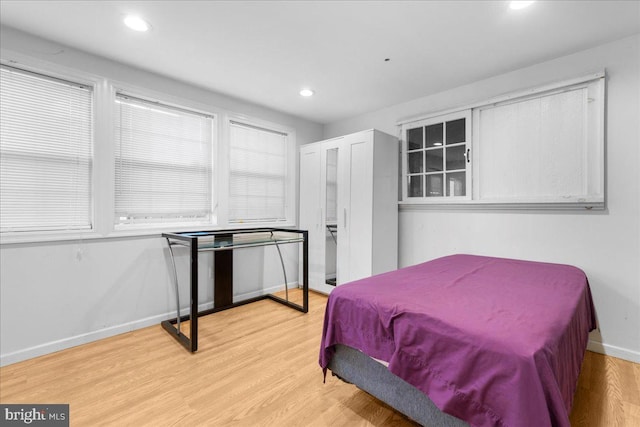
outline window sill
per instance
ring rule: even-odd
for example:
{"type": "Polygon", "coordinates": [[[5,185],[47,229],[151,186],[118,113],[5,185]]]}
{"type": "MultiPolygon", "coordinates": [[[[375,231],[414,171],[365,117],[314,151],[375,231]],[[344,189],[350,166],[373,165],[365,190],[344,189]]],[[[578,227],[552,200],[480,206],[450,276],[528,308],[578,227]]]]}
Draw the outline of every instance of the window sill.
{"type": "Polygon", "coordinates": [[[193,224],[188,226],[174,226],[156,227],[158,226],[143,228],[139,226],[134,228],[131,226],[119,228],[106,234],[91,230],[58,231],[52,232],[22,232],[8,233],[0,236],[0,246],[4,247],[9,245],[30,244],[45,244],[59,242],[73,242],[118,239],[149,238],[161,237],[162,232],[207,231],[215,231],[229,229],[236,229],[266,227],[287,228],[295,227],[295,223],[287,222],[285,223],[255,223],[231,224],[225,227],[214,225],[193,224]]]}
{"type": "Polygon", "coordinates": [[[36,232],[23,232],[3,233],[0,237],[0,247],[16,244],[41,243],[48,243],[68,241],[80,241],[104,238],[105,236],[93,230],[72,230],[68,231],[54,231],[46,232],[42,231],[36,232]]]}
{"type": "Polygon", "coordinates": [[[476,200],[444,201],[399,201],[399,209],[402,211],[427,210],[481,210],[488,211],[492,210],[503,211],[579,211],[583,210],[594,211],[601,211],[605,210],[605,203],[602,201],[572,201],[566,202],[534,201],[528,202],[498,201],[480,201],[476,200]]]}

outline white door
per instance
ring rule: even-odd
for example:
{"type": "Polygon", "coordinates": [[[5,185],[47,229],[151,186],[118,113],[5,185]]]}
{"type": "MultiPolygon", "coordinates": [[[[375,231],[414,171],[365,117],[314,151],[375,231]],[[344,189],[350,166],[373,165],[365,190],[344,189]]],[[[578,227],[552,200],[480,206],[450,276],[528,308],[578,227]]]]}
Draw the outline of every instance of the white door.
{"type": "Polygon", "coordinates": [[[372,132],[363,132],[348,136],[346,140],[347,144],[343,151],[347,151],[345,167],[344,190],[343,195],[345,202],[343,207],[344,231],[346,238],[344,253],[347,261],[342,269],[342,282],[351,281],[370,276],[372,271],[372,240],[373,226],[372,222],[373,190],[373,147],[372,132]]]}
{"type": "Polygon", "coordinates": [[[324,248],[321,241],[323,234],[321,228],[322,219],[321,198],[321,151],[318,144],[300,147],[300,195],[299,199],[300,207],[300,229],[308,230],[308,243],[309,247],[308,254],[309,269],[308,274],[310,289],[320,290],[324,282],[324,248]]]}

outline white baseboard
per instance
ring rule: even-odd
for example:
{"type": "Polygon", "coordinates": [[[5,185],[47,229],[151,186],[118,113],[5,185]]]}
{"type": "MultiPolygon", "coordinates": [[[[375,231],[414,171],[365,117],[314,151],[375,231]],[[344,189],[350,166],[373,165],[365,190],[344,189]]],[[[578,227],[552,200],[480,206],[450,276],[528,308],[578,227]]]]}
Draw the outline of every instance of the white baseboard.
{"type": "Polygon", "coordinates": [[[636,363],[640,363],[640,352],[635,351],[599,342],[591,340],[587,344],[587,349],[594,352],[630,361],[636,363]]]}
{"type": "MultiPolygon", "coordinates": [[[[113,336],[154,325],[159,325],[161,321],[175,317],[175,312],[170,312],[90,332],[24,349],[11,353],[0,355],[0,367],[30,359],[113,336]]],[[[640,363],[640,352],[635,351],[591,340],[587,344],[587,349],[594,352],[630,361],[636,363],[640,363]]],[[[284,286],[277,286],[259,291],[252,292],[234,297],[233,302],[283,290],[284,286]]],[[[200,311],[206,310],[213,307],[213,301],[198,305],[200,311]]],[[[290,289],[297,288],[297,283],[288,285],[290,289]]],[[[181,310],[182,315],[188,314],[188,309],[181,310]]]]}
{"type": "MultiPolygon", "coordinates": [[[[141,319],[66,338],[59,340],[50,342],[9,353],[0,355],[0,367],[23,361],[102,339],[139,329],[155,325],[159,325],[161,321],[177,317],[174,311],[141,319]]],[[[284,286],[276,286],[270,288],[235,296],[234,302],[284,290],[284,286]]],[[[199,303],[199,311],[201,311],[213,308],[213,302],[199,303]]],[[[181,315],[188,315],[188,307],[181,309],[181,315]]],[[[297,283],[293,284],[289,284],[289,289],[297,288],[297,283]]]]}

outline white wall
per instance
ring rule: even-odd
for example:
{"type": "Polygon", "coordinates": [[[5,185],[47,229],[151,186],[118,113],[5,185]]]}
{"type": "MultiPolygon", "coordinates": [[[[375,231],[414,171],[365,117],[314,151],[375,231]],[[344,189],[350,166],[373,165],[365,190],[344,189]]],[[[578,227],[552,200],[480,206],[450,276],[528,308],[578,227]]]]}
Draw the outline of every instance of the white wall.
{"type": "Polygon", "coordinates": [[[590,349],[640,363],[640,50],[640,34],[621,40],[495,77],[325,126],[324,139],[370,128],[376,128],[395,135],[399,134],[398,120],[461,106],[511,92],[583,75],[605,69],[607,73],[606,151],[606,210],[598,212],[579,211],[559,212],[464,210],[415,210],[401,209],[399,217],[399,260],[401,267],[453,253],[467,253],[545,261],[576,265],[584,270],[589,278],[600,326],[591,336],[590,349]]]}
{"type": "MultiPolygon", "coordinates": [[[[41,243],[3,244],[0,248],[0,364],[4,365],[141,327],[157,324],[163,319],[175,316],[175,297],[166,242],[156,235],[147,237],[114,238],[41,243]]],[[[3,26],[0,39],[3,51],[12,51],[40,60],[83,71],[213,107],[294,128],[298,145],[322,139],[321,125],[117,63],[66,47],[63,53],[51,54],[58,50],[49,42],[3,26]]],[[[234,270],[234,294],[251,296],[263,289],[283,285],[282,271],[275,247],[260,249],[247,249],[235,252],[234,263],[239,267],[234,270]]],[[[211,282],[211,253],[200,254],[200,303],[210,307],[213,297],[211,282]]],[[[283,248],[289,283],[297,281],[297,245],[288,245],[283,248]]],[[[181,253],[178,257],[178,268],[182,282],[181,305],[188,308],[188,259],[181,253]]]]}

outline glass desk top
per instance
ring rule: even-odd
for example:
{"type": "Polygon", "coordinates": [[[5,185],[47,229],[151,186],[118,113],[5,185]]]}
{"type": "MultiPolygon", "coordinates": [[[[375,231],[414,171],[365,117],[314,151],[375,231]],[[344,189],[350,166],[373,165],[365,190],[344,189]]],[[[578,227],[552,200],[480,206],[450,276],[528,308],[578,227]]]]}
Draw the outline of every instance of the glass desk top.
{"type": "Polygon", "coordinates": [[[282,244],[304,242],[304,235],[299,230],[273,229],[244,229],[242,230],[228,230],[196,232],[168,233],[164,233],[163,236],[171,239],[171,244],[190,246],[193,240],[197,241],[198,251],[214,251],[231,250],[236,248],[264,246],[282,244]]]}

